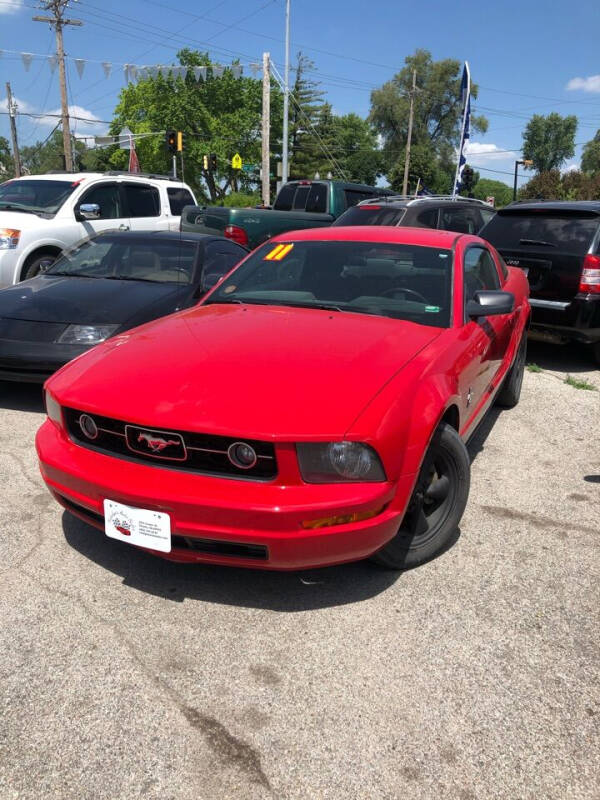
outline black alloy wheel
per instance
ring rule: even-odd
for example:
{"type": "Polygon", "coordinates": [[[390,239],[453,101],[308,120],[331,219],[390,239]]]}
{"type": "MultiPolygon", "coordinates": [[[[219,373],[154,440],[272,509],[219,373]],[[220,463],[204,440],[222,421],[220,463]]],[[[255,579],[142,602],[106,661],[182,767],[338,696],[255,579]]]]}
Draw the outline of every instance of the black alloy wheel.
{"type": "Polygon", "coordinates": [[[50,254],[46,253],[30,261],[26,266],[23,275],[23,280],[26,280],[46,271],[55,261],[57,257],[50,254]]]}
{"type": "Polygon", "coordinates": [[[390,569],[407,569],[420,565],[446,549],[453,541],[468,498],[470,482],[470,459],[465,446],[455,429],[443,422],[435,433],[422,465],[419,477],[401,525],[395,537],[370,558],[377,563],[390,569]]]}

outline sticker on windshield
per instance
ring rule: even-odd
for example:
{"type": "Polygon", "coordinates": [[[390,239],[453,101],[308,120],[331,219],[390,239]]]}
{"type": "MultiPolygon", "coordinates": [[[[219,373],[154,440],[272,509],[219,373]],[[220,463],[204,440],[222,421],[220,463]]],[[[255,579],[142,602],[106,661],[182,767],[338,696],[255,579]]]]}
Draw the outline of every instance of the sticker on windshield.
{"type": "Polygon", "coordinates": [[[263,260],[276,261],[280,261],[287,256],[294,246],[294,244],[279,244],[274,247],[264,258],[263,260]]]}
{"type": "Polygon", "coordinates": [[[440,307],[438,306],[430,305],[426,305],[425,308],[425,312],[430,313],[439,313],[440,311],[440,307]]]}

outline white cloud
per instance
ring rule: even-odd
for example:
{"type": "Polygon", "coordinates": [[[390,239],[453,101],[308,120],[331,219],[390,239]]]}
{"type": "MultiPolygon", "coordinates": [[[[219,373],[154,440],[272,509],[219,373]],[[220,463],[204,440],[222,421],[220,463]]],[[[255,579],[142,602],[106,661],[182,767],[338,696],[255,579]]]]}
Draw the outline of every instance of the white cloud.
{"type": "Polygon", "coordinates": [[[564,174],[573,171],[577,171],[581,169],[581,166],[580,162],[574,160],[568,163],[561,169],[561,173],[564,174]]]}
{"type": "Polygon", "coordinates": [[[517,157],[514,151],[508,151],[494,144],[468,141],[466,148],[466,152],[467,156],[475,158],[479,162],[506,160],[513,160],[517,157]]]}
{"type": "Polygon", "coordinates": [[[600,93],[600,75],[594,75],[584,78],[580,77],[576,77],[570,80],[567,85],[567,90],[581,90],[590,93],[600,93]]]}
{"type": "Polygon", "coordinates": [[[24,0],[3,0],[0,3],[0,14],[5,14],[16,13],[22,6],[24,0]]]}
{"type": "MultiPolygon", "coordinates": [[[[34,111],[34,108],[30,104],[23,100],[21,100],[17,97],[13,95],[13,99],[17,105],[17,112],[30,113],[34,111]]],[[[6,112],[8,109],[8,101],[6,97],[0,98],[0,111],[6,112]]]]}
{"type": "MultiPolygon", "coordinates": [[[[89,110],[77,105],[69,105],[70,125],[72,133],[78,138],[83,138],[89,136],[103,135],[106,131],[107,127],[105,123],[100,122],[98,117],[89,110]]],[[[49,110],[45,115],[40,117],[40,124],[48,126],[54,126],[60,121],[61,109],[49,110]]]]}

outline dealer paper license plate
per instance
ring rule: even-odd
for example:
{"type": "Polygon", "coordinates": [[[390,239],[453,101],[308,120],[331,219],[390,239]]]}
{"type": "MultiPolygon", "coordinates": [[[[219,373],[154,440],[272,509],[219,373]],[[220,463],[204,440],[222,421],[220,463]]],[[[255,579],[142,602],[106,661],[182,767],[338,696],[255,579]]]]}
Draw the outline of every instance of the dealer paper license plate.
{"type": "Polygon", "coordinates": [[[171,552],[171,538],[170,519],[168,514],[160,512],[132,507],[108,499],[104,499],[105,532],[107,536],[135,545],[144,547],[163,552],[171,552]]]}

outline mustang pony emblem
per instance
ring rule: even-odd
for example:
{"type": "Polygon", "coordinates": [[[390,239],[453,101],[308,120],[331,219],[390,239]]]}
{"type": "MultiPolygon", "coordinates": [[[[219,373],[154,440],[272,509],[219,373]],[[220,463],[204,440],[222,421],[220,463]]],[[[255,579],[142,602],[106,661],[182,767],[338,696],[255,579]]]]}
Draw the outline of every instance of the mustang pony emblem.
{"type": "Polygon", "coordinates": [[[171,445],[179,445],[181,441],[175,440],[167,440],[161,437],[155,437],[149,434],[140,432],[137,438],[137,442],[143,442],[144,440],[153,453],[160,453],[167,447],[171,445]]]}

